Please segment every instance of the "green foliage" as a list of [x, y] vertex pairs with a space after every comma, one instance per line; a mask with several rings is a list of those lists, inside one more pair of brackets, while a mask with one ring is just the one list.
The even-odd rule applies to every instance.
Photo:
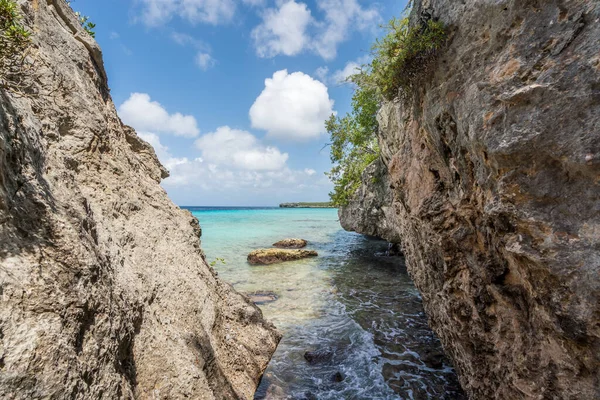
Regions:
[[83, 28], [91, 37], [95, 38], [95, 32], [94, 30], [96, 26], [96, 24], [89, 21], [89, 16], [83, 16], [78, 12], [75, 13], [78, 19], [80, 24]]
[[[95, 32], [96, 24], [89, 21], [90, 16], [84, 16], [79, 12], [75, 12], [79, 22], [82, 27], [91, 37], [95, 38]], [[71, 6], [72, 1], [70, 0], [66, 0], [67, 4]]]
[[19, 72], [19, 68], [23, 63], [25, 50], [29, 46], [31, 33], [22, 25], [22, 17], [14, 0], [0, 0], [0, 78], [3, 80], [10, 79], [12, 75]]
[[350, 78], [359, 85], [353, 94], [352, 105], [353, 111], [342, 118], [332, 115], [326, 123], [326, 128], [330, 136], [331, 141], [330, 158], [335, 167], [327, 174], [334, 184], [334, 191], [329, 194], [334, 206], [345, 206], [360, 185], [362, 173], [368, 165], [377, 159], [379, 155], [379, 149], [376, 136], [378, 126], [376, 115], [380, 105], [379, 96], [376, 89], [368, 86], [360, 86], [364, 77], [361, 73]]
[[329, 194], [335, 206], [345, 206], [361, 184], [362, 174], [366, 167], [379, 157], [379, 148], [377, 140], [378, 125], [376, 116], [383, 99], [392, 100], [398, 96], [407, 99], [428, 70], [429, 65], [446, 41], [447, 37], [446, 29], [441, 22], [430, 20], [418, 26], [410, 27], [408, 18], [391, 20], [387, 27], [386, 35], [375, 43], [372, 48], [373, 59], [370, 64], [363, 66], [361, 72], [349, 78], [356, 86], [352, 101], [352, 112], [341, 118], [334, 115], [326, 122], [326, 127], [331, 139], [330, 157], [335, 167], [327, 174], [334, 184], [334, 191]]
[[210, 263], [209, 265], [212, 267], [216, 266], [218, 263], [225, 264], [226, 264], [226, 262], [224, 258], [217, 258], [211, 262]]
[[439, 21], [429, 20], [420, 26], [410, 27], [408, 18], [398, 19], [393, 18], [387, 26], [387, 34], [382, 38], [376, 41], [372, 49], [374, 58], [369, 68], [369, 79], [386, 99], [391, 100], [400, 95], [406, 97], [410, 94], [418, 82], [418, 78], [424, 75], [433, 59], [447, 40], [447, 33], [443, 24]]

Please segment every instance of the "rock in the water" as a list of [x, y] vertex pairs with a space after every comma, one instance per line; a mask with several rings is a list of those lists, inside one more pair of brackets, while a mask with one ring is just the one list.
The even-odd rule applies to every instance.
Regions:
[[247, 293], [246, 296], [254, 303], [258, 305], [261, 305], [273, 302], [277, 300], [278, 298], [277, 294], [276, 294], [272, 292], [254, 292], [250, 293]]
[[332, 381], [338, 383], [343, 382], [345, 379], [344, 375], [340, 372], [338, 370], [332, 377]]
[[110, 96], [99, 47], [64, 0], [16, 0], [31, 34], [32, 46], [25, 59], [34, 66], [23, 69], [23, 89], [15, 94], [6, 88], [3, 74], [0, 96], [0, 399], [181, 399], [251, 399], [281, 335], [263, 319], [261, 311], [217, 277], [205, 262], [199, 240], [201, 232], [197, 219], [171, 202], [159, 182], [169, 174], [158, 160], [152, 147], [120, 121]]
[[301, 259], [318, 256], [317, 251], [303, 250], [270, 249], [260, 249], [252, 252], [248, 255], [247, 259], [250, 264], [257, 265], [266, 265], [289, 261], [299, 260]]
[[315, 364], [327, 362], [332, 359], [334, 355], [334, 351], [328, 347], [323, 349], [319, 349], [314, 351], [306, 351], [304, 355], [305, 360], [310, 364]]
[[409, 101], [387, 102], [379, 112], [381, 160], [368, 168], [356, 197], [339, 213], [343, 227], [401, 243], [410, 273], [422, 295], [432, 329], [437, 333], [458, 372], [461, 383], [472, 399], [600, 399], [600, 23], [600, 1], [568, 0], [537, 1], [419, 0], [413, 2], [412, 23], [429, 14], [449, 28], [451, 39]]
[[307, 246], [307, 241], [303, 239], [298, 239], [295, 238], [291, 239], [285, 239], [277, 242], [272, 245], [277, 248], [292, 249], [298, 249], [303, 248]]

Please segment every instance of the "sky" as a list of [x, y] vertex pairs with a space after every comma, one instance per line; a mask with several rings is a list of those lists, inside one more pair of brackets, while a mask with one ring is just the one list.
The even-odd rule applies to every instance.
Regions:
[[403, 12], [407, 1], [327, 0], [73, 0], [71, 6], [96, 24], [96, 39], [102, 47], [113, 100], [123, 122], [135, 128], [140, 136], [154, 146], [157, 155], [171, 175], [161, 183], [175, 204], [191, 206], [275, 206], [282, 202], [327, 201], [332, 185], [324, 173], [331, 169], [324, 122], [332, 113], [343, 115], [350, 111], [352, 87], [343, 80], [360, 65], [368, 61], [371, 44], [382, 32], [381, 25]]

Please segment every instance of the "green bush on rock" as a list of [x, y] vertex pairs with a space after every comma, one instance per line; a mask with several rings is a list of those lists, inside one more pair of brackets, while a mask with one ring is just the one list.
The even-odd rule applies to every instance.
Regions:
[[30, 37], [31, 33], [21, 23], [22, 17], [18, 10], [18, 6], [14, 0], [0, 0], [0, 79], [5, 86], [7, 80], [11, 79], [20, 72], [20, 68], [23, 64], [25, 51], [30, 43]]
[[377, 40], [373, 47], [374, 58], [370, 66], [370, 78], [373, 84], [387, 100], [392, 100], [399, 95], [406, 98], [418, 82], [418, 77], [424, 75], [430, 64], [446, 41], [447, 37], [446, 29], [441, 22], [430, 19], [426, 23], [413, 27], [409, 26], [409, 18], [397, 19], [393, 18], [387, 26], [387, 34], [381, 39]]
[[326, 128], [330, 136], [330, 157], [334, 166], [328, 175], [334, 185], [334, 190], [329, 194], [335, 206], [345, 206], [361, 184], [362, 174], [366, 167], [379, 157], [379, 147], [377, 137], [378, 125], [376, 116], [383, 100], [391, 101], [399, 96], [407, 101], [426, 74], [433, 60], [448, 39], [446, 29], [442, 23], [431, 19], [416, 26], [410, 26], [408, 17], [401, 19], [392, 19], [388, 25], [385, 36], [377, 40], [372, 49], [373, 60], [368, 64], [361, 66], [363, 70], [347, 79], [356, 85], [352, 100], [352, 112], [342, 117], [332, 115], [326, 123]]
[[[379, 97], [375, 89], [367, 86], [358, 86], [353, 96], [352, 103], [353, 111], [342, 118], [332, 115], [326, 123], [326, 128], [330, 136], [331, 142], [330, 158], [335, 167], [327, 174], [334, 184], [334, 190], [329, 194], [334, 206], [345, 206], [360, 185], [362, 173], [367, 166], [379, 157], [379, 149], [376, 135], [378, 127], [376, 116], [379, 106]], [[358, 74], [351, 78], [356, 82], [360, 81], [362, 75]]]

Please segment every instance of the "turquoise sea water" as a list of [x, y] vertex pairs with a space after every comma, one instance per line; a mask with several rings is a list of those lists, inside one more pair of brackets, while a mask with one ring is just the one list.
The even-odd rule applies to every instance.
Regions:
[[[227, 208], [191, 207], [191, 211], [199, 220], [203, 231], [202, 246], [209, 261], [224, 258], [225, 264], [217, 263], [215, 267], [221, 278], [232, 284], [239, 292], [273, 292], [278, 300], [260, 305], [265, 317], [275, 324], [284, 336], [261, 382], [255, 399], [463, 399], [454, 371], [442, 353], [440, 343], [428, 327], [419, 296], [406, 271], [402, 257], [387, 256], [387, 243], [341, 230], [336, 209]], [[250, 266], [246, 261], [247, 253], [259, 248], [269, 248], [275, 242], [287, 238], [303, 238], [309, 241], [308, 249], [316, 250], [320, 257], [269, 266]], [[321, 361], [309, 363], [303, 355], [308, 351], [317, 351], [324, 355]]]

